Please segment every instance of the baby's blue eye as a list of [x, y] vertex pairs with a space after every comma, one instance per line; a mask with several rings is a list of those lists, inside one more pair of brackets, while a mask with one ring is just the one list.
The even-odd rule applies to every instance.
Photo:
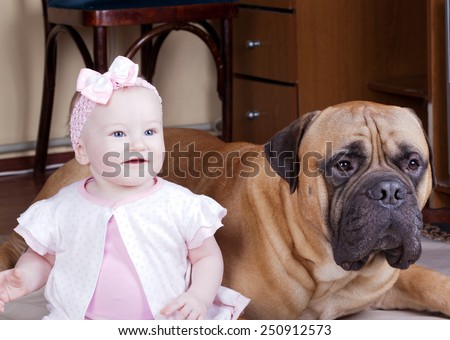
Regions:
[[144, 133], [145, 136], [153, 136], [154, 132], [153, 130], [146, 130]]
[[123, 137], [125, 136], [124, 132], [120, 131], [116, 131], [115, 133], [114, 131], [112, 135], [115, 137]]

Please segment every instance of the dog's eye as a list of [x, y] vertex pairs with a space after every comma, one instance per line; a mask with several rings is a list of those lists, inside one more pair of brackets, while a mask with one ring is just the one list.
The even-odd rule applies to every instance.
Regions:
[[424, 166], [424, 163], [420, 156], [416, 153], [415, 152], [405, 155], [404, 157], [400, 162], [399, 166], [405, 173], [411, 176], [416, 177], [421, 174], [420, 173]]
[[413, 159], [409, 160], [408, 166], [408, 170], [413, 171], [415, 171], [419, 169], [420, 167], [420, 161], [417, 159]]
[[351, 162], [346, 160], [340, 160], [335, 166], [335, 167], [338, 171], [342, 173], [346, 173], [350, 172], [353, 168]]
[[360, 165], [364, 162], [365, 158], [362, 153], [355, 153], [347, 151], [343, 151], [334, 155], [330, 160], [325, 163], [325, 176], [329, 180], [331, 185], [337, 187], [343, 184], [349, 180], [358, 170]]

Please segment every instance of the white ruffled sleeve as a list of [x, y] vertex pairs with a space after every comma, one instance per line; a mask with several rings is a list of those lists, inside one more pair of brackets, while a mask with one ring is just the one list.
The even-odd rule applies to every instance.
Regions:
[[42, 200], [35, 203], [31, 206], [23, 213], [22, 213], [18, 219], [19, 225], [14, 230], [23, 237], [29, 247], [39, 254], [42, 255], [55, 253], [55, 247], [56, 243], [54, 238], [55, 232], [54, 226], [55, 224], [48, 202], [46, 200]]
[[190, 206], [191, 212], [188, 221], [186, 237], [186, 242], [188, 249], [193, 249], [198, 247], [202, 244], [204, 240], [214, 235], [217, 230], [222, 226], [222, 218], [227, 214], [227, 210], [214, 200], [204, 195], [198, 195], [197, 200]]

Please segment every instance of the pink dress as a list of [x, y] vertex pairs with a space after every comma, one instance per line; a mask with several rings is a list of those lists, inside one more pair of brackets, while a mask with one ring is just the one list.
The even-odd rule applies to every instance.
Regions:
[[[226, 215], [226, 210], [209, 197], [194, 194], [187, 189], [158, 177], [157, 183], [147, 191], [118, 203], [114, 206], [91, 195], [85, 190], [85, 185], [89, 179], [75, 183], [62, 189], [56, 196], [34, 203], [18, 220], [20, 225], [15, 229], [26, 241], [31, 248], [42, 255], [48, 253], [56, 255], [55, 263], [48, 280], [45, 292], [50, 313], [46, 318], [55, 319], [114, 318], [119, 319], [146, 318], [165, 319], [159, 312], [169, 301], [186, 291], [190, 283], [191, 265], [187, 256], [189, 250], [197, 247], [207, 238], [213, 236], [216, 230], [222, 226], [221, 219]], [[207, 319], [237, 319], [250, 300], [233, 290], [221, 286], [214, 302], [207, 312]]]
[[87, 310], [86, 319], [146, 320], [154, 318], [146, 299], [139, 277], [129, 256], [125, 245], [122, 239], [115, 219], [112, 217], [108, 224], [106, 233], [104, 257], [95, 291]]

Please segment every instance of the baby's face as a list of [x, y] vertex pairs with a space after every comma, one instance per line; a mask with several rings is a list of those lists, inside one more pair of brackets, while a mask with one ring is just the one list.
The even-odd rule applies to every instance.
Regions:
[[163, 166], [165, 148], [163, 136], [162, 111], [159, 99], [153, 91], [142, 87], [130, 87], [115, 91], [107, 105], [97, 105], [86, 122], [80, 137], [80, 145], [84, 150], [92, 175], [96, 178], [101, 177], [116, 184], [129, 186], [140, 185], [158, 173]]

